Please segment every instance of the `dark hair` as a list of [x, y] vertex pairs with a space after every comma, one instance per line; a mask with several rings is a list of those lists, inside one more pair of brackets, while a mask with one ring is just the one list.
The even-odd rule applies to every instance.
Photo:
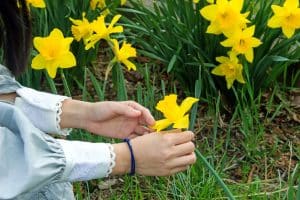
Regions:
[[5, 66], [9, 68], [14, 75], [18, 75], [25, 70], [30, 52], [31, 46], [31, 25], [29, 13], [27, 7], [25, 0], [0, 0], [0, 29], [1, 27], [0, 36], [0, 45], [3, 49]]

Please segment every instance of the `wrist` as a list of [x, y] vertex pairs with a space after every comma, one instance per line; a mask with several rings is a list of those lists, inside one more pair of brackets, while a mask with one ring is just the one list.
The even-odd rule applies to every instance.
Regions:
[[115, 161], [115, 166], [112, 171], [113, 176], [114, 175], [118, 175], [127, 174], [130, 172], [131, 165], [131, 161], [130, 152], [126, 143], [120, 143], [116, 144], [113, 144], [114, 151], [116, 156]]
[[67, 99], [63, 101], [62, 106], [62, 110], [60, 126], [62, 129], [65, 128], [77, 128], [84, 129], [86, 125], [87, 118], [87, 114], [91, 103], [75, 100], [69, 99]]

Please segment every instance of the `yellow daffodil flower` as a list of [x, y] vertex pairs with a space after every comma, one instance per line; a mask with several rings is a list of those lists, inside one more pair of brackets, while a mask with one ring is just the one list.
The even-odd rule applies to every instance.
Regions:
[[115, 33], [119, 33], [123, 32], [123, 27], [121, 26], [114, 26], [117, 22], [120, 19], [121, 15], [118, 15], [114, 16], [111, 22], [108, 27], [106, 26], [105, 21], [105, 16], [101, 15], [101, 16], [97, 18], [98, 19], [91, 23], [92, 28], [94, 31], [94, 32], [91, 36], [86, 39], [86, 44], [85, 49], [87, 50], [93, 47], [99, 40], [104, 39], [108, 41], [110, 40], [110, 34]]
[[85, 17], [86, 13], [83, 13], [82, 16], [82, 20], [77, 20], [70, 18], [70, 19], [73, 24], [71, 28], [72, 33], [76, 41], [80, 41], [82, 38], [85, 44], [86, 44], [86, 39], [90, 37], [92, 35], [93, 31], [92, 27], [88, 20]]
[[28, 6], [32, 5], [31, 6], [33, 7], [40, 8], [45, 8], [46, 6], [46, 5], [44, 1], [45, 0], [26, 0]]
[[208, 28], [207, 29], [207, 33], [216, 34], [227, 33], [231, 33], [235, 31], [237, 29], [245, 28], [247, 23], [250, 21], [246, 19], [250, 12], [243, 14], [240, 13], [242, 9], [244, 0], [217, 0], [215, 4], [211, 4], [207, 6], [206, 6], [200, 10], [201, 15], [206, 19], [211, 22]]
[[[107, 8], [106, 7], [106, 5], [105, 0], [90, 0], [90, 6], [92, 10], [95, 10], [97, 6], [98, 7], [101, 9]], [[121, 5], [124, 5], [126, 2], [126, 0], [121, 0]], [[108, 11], [110, 10], [106, 9], [108, 13], [105, 14], [107, 14], [110, 12]]]
[[260, 40], [254, 37], [253, 36], [255, 31], [255, 27], [254, 25], [250, 27], [243, 30], [238, 29], [232, 34], [225, 35], [229, 38], [224, 41], [220, 43], [225, 47], [232, 47], [232, 50], [238, 54], [244, 54], [246, 58], [249, 62], [253, 62], [254, 55], [254, 51], [253, 48], [257, 47], [262, 44]]
[[121, 0], [121, 5], [125, 5], [126, 4], [126, 0]]
[[239, 82], [244, 84], [245, 82], [242, 74], [243, 68], [244, 67], [240, 64], [236, 54], [232, 52], [230, 54], [229, 52], [229, 57], [223, 57], [225, 56], [217, 57], [216, 60], [221, 64], [212, 70], [212, 74], [214, 74], [220, 76], [225, 76], [225, 78], [227, 83], [227, 87], [229, 90], [232, 86], [235, 80], [236, 80]]
[[68, 68], [72, 67], [76, 65], [76, 60], [74, 56], [70, 51], [70, 45], [74, 39], [72, 37], [64, 38], [63, 34], [60, 30], [55, 28], [48, 37], [35, 37], [33, 43], [34, 43], [34, 47], [38, 50], [39, 54], [33, 58], [32, 63], [32, 69], [46, 69], [48, 73], [51, 78], [55, 78], [57, 72], [57, 68]]
[[117, 61], [124, 64], [128, 69], [129, 70], [134, 69], [132, 70], [136, 70], [136, 68], [135, 64], [134, 64], [128, 60], [128, 59], [132, 57], [136, 57], [136, 49], [131, 46], [132, 45], [125, 42], [127, 41], [123, 42], [121, 49], [119, 46], [119, 44], [117, 40], [113, 39], [114, 40], [111, 40], [113, 44], [113, 53], [114, 51], [116, 61]]
[[175, 94], [170, 94], [172, 95], [165, 96], [163, 100], [159, 101], [156, 107], [156, 109], [162, 112], [165, 118], [165, 119], [160, 120], [156, 121], [156, 123], [152, 128], [158, 131], [158, 132], [168, 127], [172, 124], [173, 124], [173, 128], [182, 128], [187, 129], [189, 126], [189, 114], [186, 114], [191, 108], [193, 104], [199, 101], [199, 99], [191, 97], [187, 97], [181, 104], [180, 107], [177, 103], [177, 95]]
[[106, 16], [107, 15], [110, 13], [109, 9], [107, 8], [105, 0], [91, 0], [90, 2], [90, 6], [92, 10], [95, 10], [97, 7], [101, 9], [106, 9], [102, 11], [102, 15]]
[[291, 38], [294, 34], [296, 30], [300, 28], [300, 15], [299, 0], [286, 0], [283, 6], [283, 7], [278, 6], [276, 5], [272, 5], [272, 9], [274, 13], [274, 15], [268, 22], [268, 26], [272, 28], [279, 28], [281, 27], [284, 34], [287, 38]]

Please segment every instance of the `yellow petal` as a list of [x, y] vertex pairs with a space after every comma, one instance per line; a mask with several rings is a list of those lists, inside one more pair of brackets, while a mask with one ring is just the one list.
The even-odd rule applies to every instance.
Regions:
[[284, 4], [284, 7], [291, 8], [297, 8], [299, 5], [299, 0], [286, 0]]
[[243, 84], [245, 83], [244, 77], [243, 77], [242, 73], [238, 73], [237, 77], [236, 78], [237, 81]]
[[114, 16], [109, 26], [109, 28], [113, 27], [116, 22], [121, 18], [121, 15], [118, 15]]
[[233, 84], [235, 79], [233, 78], [227, 78], [226, 76], [227, 88], [228, 89], [230, 89], [231, 88]]
[[232, 47], [234, 45], [234, 41], [230, 38], [227, 39], [220, 43], [222, 46], [227, 47]]
[[173, 128], [183, 128], [188, 129], [189, 127], [189, 115], [186, 115], [174, 123]]
[[59, 63], [60, 61], [60, 63], [59, 67], [64, 68], [70, 68], [75, 66], [76, 64], [76, 60], [74, 55], [72, 54], [74, 53], [68, 52], [60, 59]]
[[273, 16], [268, 22], [268, 26], [271, 28], [276, 28], [281, 27], [282, 23], [282, 22], [281, 18], [277, 17], [278, 16]]
[[223, 71], [222, 65], [219, 66], [214, 68], [211, 72], [213, 74], [219, 76], [224, 76], [225, 75]]
[[35, 48], [39, 51], [40, 51], [45, 48], [45, 45], [44, 38], [40, 37], [35, 37], [33, 41], [34, 45]]
[[57, 69], [56, 67], [50, 66], [52, 67], [47, 67], [46, 69], [50, 77], [53, 79], [56, 77]]
[[128, 69], [129, 70], [134, 69], [132, 70], [136, 71], [136, 67], [135, 64], [134, 64], [128, 60], [124, 60], [123, 62], [124, 64]]
[[126, 0], [121, 0], [121, 5], [124, 5], [126, 2]]
[[217, 6], [215, 5], [209, 5], [205, 7], [200, 10], [200, 14], [206, 19], [210, 21], [214, 21], [216, 18], [216, 14]]
[[245, 56], [248, 62], [252, 63], [254, 58], [254, 55], [253, 48], [250, 48], [246, 53], [245, 51]]
[[64, 36], [62, 32], [63, 31], [58, 30], [60, 29], [54, 28], [51, 32], [49, 37], [57, 38], [58, 39], [64, 38]]
[[166, 128], [172, 124], [168, 119], [164, 119], [156, 121], [155, 125], [152, 127], [151, 128], [156, 130], [158, 132]]
[[250, 37], [252, 37], [254, 35], [255, 31], [255, 25], [252, 26], [248, 28], [243, 31], [243, 35]]
[[117, 27], [113, 27], [110, 31], [110, 33], [119, 33], [123, 32], [123, 27], [121, 26], [115, 26]]
[[175, 94], [171, 94], [167, 96], [165, 96], [164, 100], [159, 101], [156, 107], [156, 109], [162, 112], [163, 113], [167, 111], [168, 110], [170, 110], [167, 108], [171, 108], [173, 109], [174, 107], [178, 107], [177, 102], [177, 95]]
[[287, 27], [282, 27], [282, 30], [284, 34], [287, 38], [291, 38], [294, 34], [295, 32], [295, 28]]
[[260, 40], [254, 37], [252, 38], [251, 39], [251, 46], [253, 47], [257, 47], [261, 45], [262, 43]]
[[243, 6], [243, 2], [244, 4], [243, 0], [231, 0], [230, 3], [230, 4], [234, 9], [235, 7], [235, 10], [241, 11]]
[[219, 34], [223, 33], [222, 32], [219, 27], [220, 26], [215, 25], [217, 24], [212, 22], [208, 27], [206, 33], [219, 35]]
[[180, 113], [183, 115], [189, 111], [193, 105], [195, 103], [199, 101], [199, 99], [191, 97], [186, 97], [188, 98], [184, 99], [180, 106]]
[[218, 57], [215, 59], [220, 63], [225, 63], [229, 61], [228, 57], [222, 56]]
[[272, 5], [271, 7], [276, 17], [277, 16], [284, 16], [285, 12], [285, 9], [277, 5]]
[[38, 69], [36, 70], [43, 69], [45, 68], [45, 61], [44, 57], [39, 54], [33, 58], [32, 63], [31, 65], [33, 69]]

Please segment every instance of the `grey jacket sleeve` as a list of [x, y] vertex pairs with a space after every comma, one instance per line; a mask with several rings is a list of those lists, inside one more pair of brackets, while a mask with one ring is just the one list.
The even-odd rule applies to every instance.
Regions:
[[22, 112], [16, 107], [7, 103], [0, 102], [0, 194], [0, 199], [10, 199], [28, 192], [33, 192], [53, 183], [59, 182], [82, 181], [106, 177], [111, 173], [115, 163], [115, 154], [111, 144], [61, 140], [57, 140], [37, 129]]
[[5, 94], [14, 92], [18, 89], [22, 87], [15, 79], [7, 68], [0, 64], [0, 93], [4, 93]]
[[35, 128], [21, 111], [9, 104], [0, 102], [0, 199], [10, 199], [27, 192], [38, 190], [46, 185], [61, 181], [66, 165], [64, 153], [60, 145], [55, 139]]

